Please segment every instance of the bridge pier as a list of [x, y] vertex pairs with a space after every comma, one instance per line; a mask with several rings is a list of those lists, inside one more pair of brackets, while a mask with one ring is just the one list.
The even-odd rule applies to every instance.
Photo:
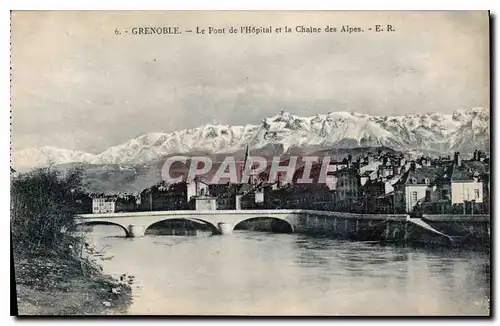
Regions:
[[232, 224], [228, 223], [221, 222], [217, 224], [220, 234], [225, 235], [231, 234], [233, 231], [234, 226]]
[[145, 227], [142, 225], [138, 225], [132, 224], [128, 226], [128, 236], [131, 237], [143, 237], [145, 232]]

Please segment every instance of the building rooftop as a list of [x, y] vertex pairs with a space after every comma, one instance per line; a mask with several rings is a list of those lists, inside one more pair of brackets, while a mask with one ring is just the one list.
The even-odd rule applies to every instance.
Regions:
[[399, 181], [394, 184], [396, 185], [403, 184], [407, 185], [408, 184], [423, 185], [428, 184], [432, 184], [443, 174], [444, 170], [442, 167], [429, 167], [425, 166], [420, 168], [410, 169], [405, 173], [404, 173]]
[[472, 172], [476, 172], [480, 174], [485, 174], [490, 173], [490, 166], [489, 162], [485, 162], [470, 160], [464, 160], [463, 162], [462, 160], [462, 165], [467, 168], [472, 170]]
[[463, 165], [462, 166], [452, 165], [451, 170], [451, 181], [473, 181], [474, 179], [473, 171]]

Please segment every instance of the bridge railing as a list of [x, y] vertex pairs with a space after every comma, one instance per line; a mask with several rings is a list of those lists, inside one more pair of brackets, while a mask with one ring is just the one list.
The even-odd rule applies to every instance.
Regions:
[[192, 210], [170, 211], [129, 212], [119, 213], [84, 214], [75, 215], [75, 218], [87, 219], [108, 218], [134, 217], [147, 216], [193, 216], [222, 215], [247, 215], [266, 216], [295, 214], [300, 215], [310, 215], [330, 217], [336, 217], [352, 219], [363, 219], [386, 220], [404, 220], [408, 216], [405, 214], [364, 214], [317, 210], [295, 209], [269, 209], [267, 210], [260, 209], [256, 210]]

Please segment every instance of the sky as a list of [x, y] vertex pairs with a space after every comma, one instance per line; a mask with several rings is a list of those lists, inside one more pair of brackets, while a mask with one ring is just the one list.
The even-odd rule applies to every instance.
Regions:
[[[487, 12], [179, 12], [29, 12], [13, 12], [11, 19], [11, 82], [12, 144], [14, 151], [31, 147], [50, 146], [96, 153], [140, 135], [151, 132], [167, 132], [213, 123], [234, 125], [255, 124], [284, 110], [296, 115], [309, 116], [336, 111], [348, 111], [379, 115], [399, 115], [432, 112], [451, 113], [456, 110], [472, 107], [489, 107], [489, 28]], [[293, 32], [254, 35], [228, 34], [228, 28], [246, 26], [291, 27]], [[363, 33], [295, 33], [296, 26], [321, 28], [346, 25], [365, 29]], [[183, 35], [131, 35], [132, 27], [178, 26]], [[210, 27], [225, 28], [225, 34], [207, 34], [185, 33], [186, 29], [206, 28]], [[375, 24], [392, 24], [394, 32], [374, 32]]]

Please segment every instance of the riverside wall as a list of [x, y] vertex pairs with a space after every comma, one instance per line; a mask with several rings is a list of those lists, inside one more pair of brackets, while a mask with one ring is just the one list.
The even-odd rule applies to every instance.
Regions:
[[411, 222], [408, 215], [392, 215], [339, 213], [320, 215], [315, 212], [301, 215], [293, 232], [317, 236], [325, 236], [358, 241], [378, 241], [386, 243], [425, 245], [459, 245], [466, 246], [470, 245], [488, 247], [490, 242], [490, 215], [425, 215], [417, 217], [423, 221], [424, 227]]

